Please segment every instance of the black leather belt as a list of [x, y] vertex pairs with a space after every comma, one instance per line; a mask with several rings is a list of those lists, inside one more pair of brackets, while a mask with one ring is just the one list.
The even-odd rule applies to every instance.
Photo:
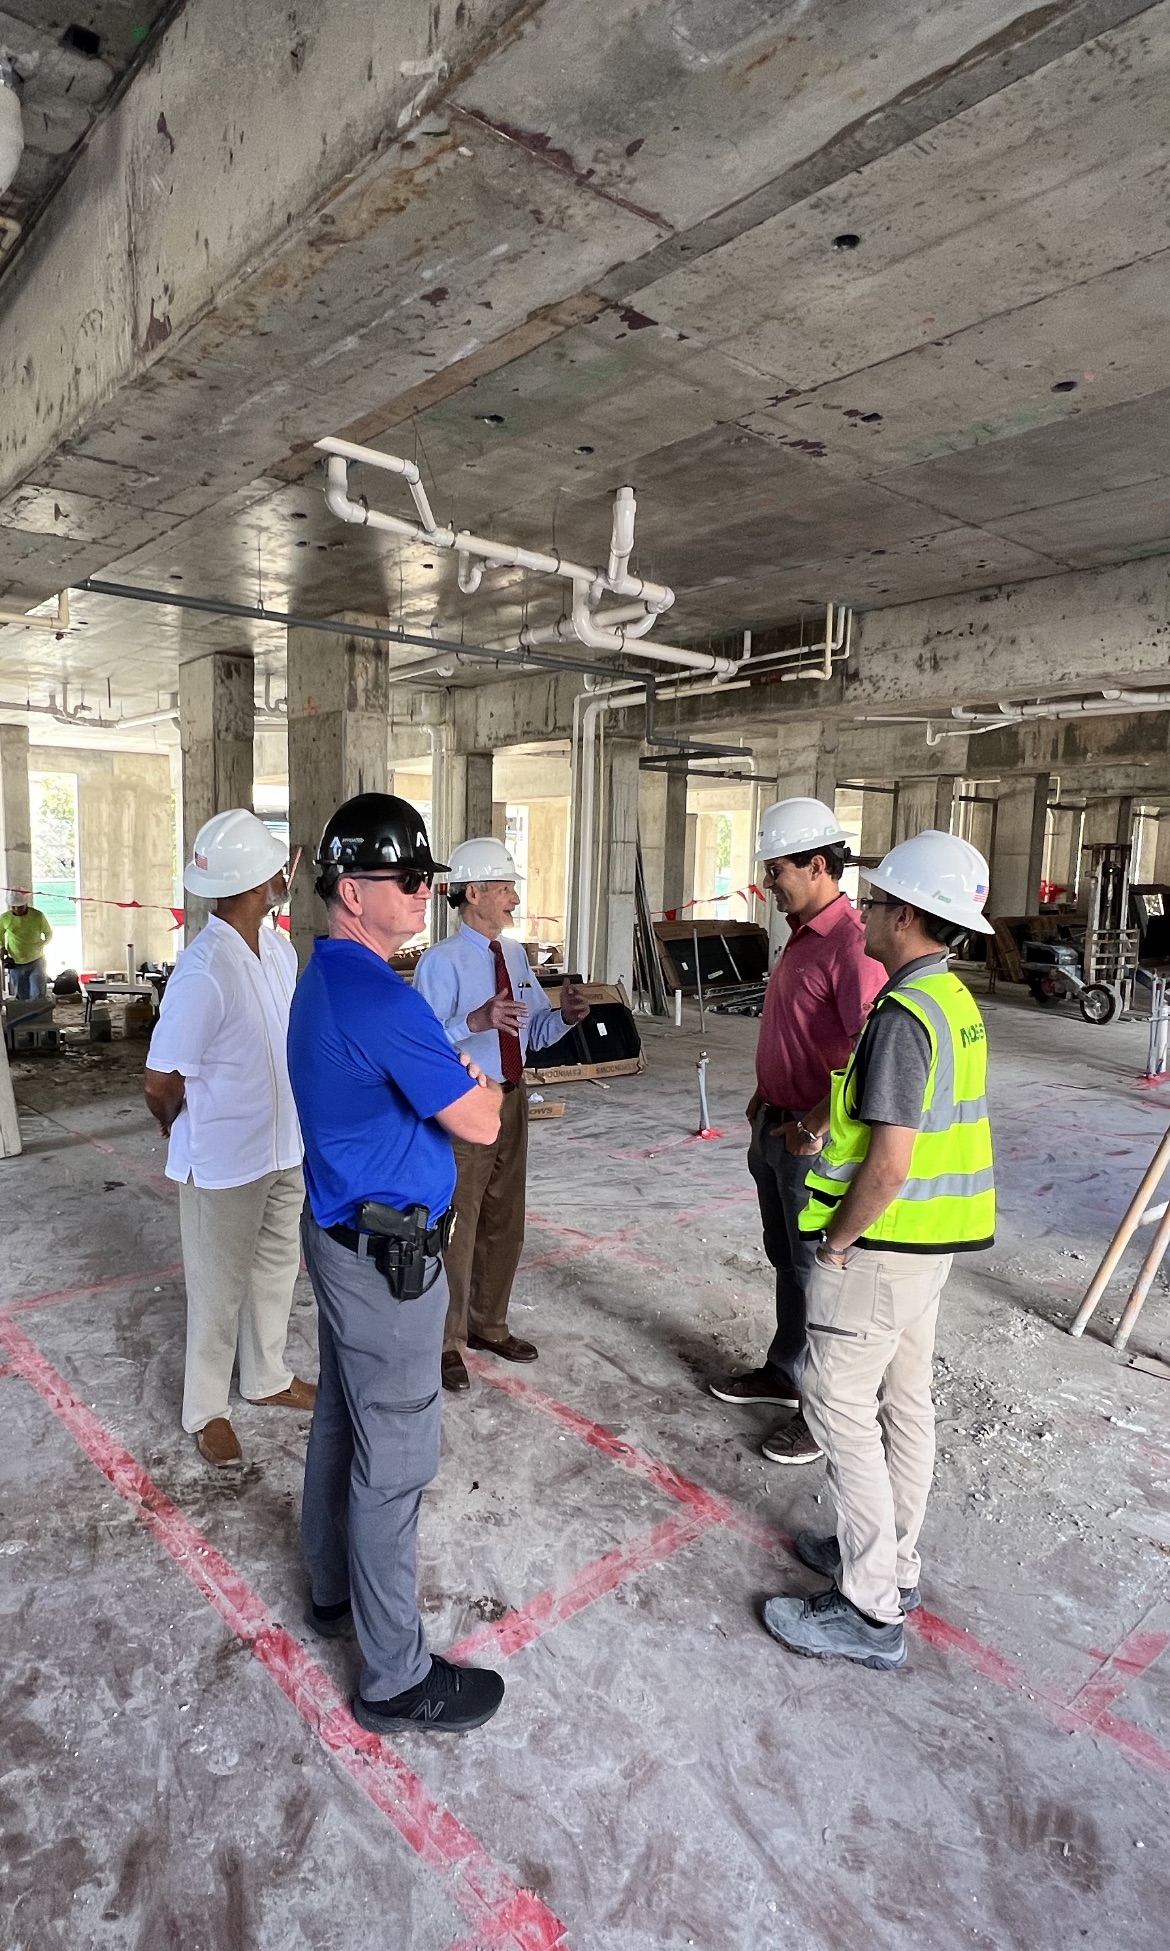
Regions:
[[[448, 1244], [454, 1224], [454, 1212], [449, 1208], [428, 1231], [422, 1242], [427, 1257], [436, 1257]], [[342, 1224], [338, 1224], [323, 1230], [335, 1241], [355, 1253], [360, 1252], [360, 1243], [363, 1239], [376, 1242], [386, 1236], [365, 1232]]]

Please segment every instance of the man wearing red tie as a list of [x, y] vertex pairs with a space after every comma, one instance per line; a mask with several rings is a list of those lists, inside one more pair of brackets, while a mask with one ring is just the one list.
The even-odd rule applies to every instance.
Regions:
[[442, 1386], [453, 1392], [471, 1386], [463, 1355], [467, 1345], [519, 1363], [537, 1360], [537, 1347], [508, 1331], [507, 1310], [524, 1238], [527, 1149], [527, 1101], [522, 1081], [526, 1052], [549, 1047], [590, 1013], [581, 989], [569, 982], [563, 985], [561, 1011], [552, 1011], [518, 940], [501, 938], [519, 904], [516, 865], [502, 841], [487, 836], [466, 841], [452, 851], [447, 900], [460, 916], [458, 932], [424, 952], [415, 973], [414, 988], [429, 1002], [457, 1050], [503, 1086], [500, 1132], [493, 1145], [477, 1145], [454, 1139], [458, 1179], [453, 1204], [455, 1228], [444, 1257], [450, 1293], [442, 1365]]

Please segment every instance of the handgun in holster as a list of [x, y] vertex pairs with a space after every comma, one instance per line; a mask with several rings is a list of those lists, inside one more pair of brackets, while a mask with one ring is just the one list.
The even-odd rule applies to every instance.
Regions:
[[[417, 1203], [402, 1211], [377, 1201], [362, 1203], [357, 1215], [358, 1229], [371, 1237], [367, 1253], [385, 1279], [391, 1295], [399, 1301], [418, 1299], [436, 1283], [442, 1270], [437, 1258], [448, 1244], [454, 1229], [454, 1212], [449, 1209], [434, 1226], [430, 1226], [428, 1208]], [[428, 1260], [437, 1261], [432, 1274], [427, 1278]]]

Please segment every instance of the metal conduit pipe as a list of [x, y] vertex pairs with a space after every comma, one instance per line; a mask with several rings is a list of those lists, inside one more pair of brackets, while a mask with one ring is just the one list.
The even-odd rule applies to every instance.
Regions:
[[[569, 891], [571, 960], [591, 981], [595, 939], [593, 830], [595, 817], [597, 768], [596, 729], [603, 713], [641, 701], [645, 704], [645, 743], [675, 748], [680, 757], [715, 758], [723, 757], [754, 758], [743, 747], [719, 746], [681, 740], [655, 730], [655, 705], [658, 698], [688, 696], [725, 689], [716, 679], [696, 686], [681, 681], [661, 690], [654, 679], [644, 679], [639, 683], [618, 681], [591, 692], [587, 689], [575, 698], [571, 752], [570, 809], [567, 857], [570, 876]], [[580, 817], [575, 817], [580, 783]], [[590, 699], [583, 712], [580, 708], [585, 697]], [[574, 856], [576, 864], [575, 885], [573, 878]]]

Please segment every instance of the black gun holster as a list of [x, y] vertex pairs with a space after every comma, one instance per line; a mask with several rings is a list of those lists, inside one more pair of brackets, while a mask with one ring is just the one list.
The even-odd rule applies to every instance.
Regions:
[[[370, 1200], [357, 1209], [358, 1230], [367, 1237], [366, 1256], [373, 1259], [395, 1300], [407, 1301], [419, 1298], [437, 1282], [441, 1269], [440, 1255], [448, 1244], [454, 1228], [454, 1213], [450, 1208], [432, 1228], [427, 1208], [416, 1203], [404, 1211]], [[426, 1273], [429, 1260], [436, 1262], [429, 1278]]]

